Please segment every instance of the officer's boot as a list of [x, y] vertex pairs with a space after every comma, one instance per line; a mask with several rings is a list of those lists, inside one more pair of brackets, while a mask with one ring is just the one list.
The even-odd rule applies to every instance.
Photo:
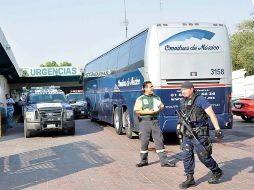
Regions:
[[160, 159], [161, 165], [161, 167], [176, 167], [176, 166], [175, 162], [169, 160], [165, 152], [159, 152], [158, 155]]
[[219, 183], [220, 180], [223, 174], [223, 171], [219, 168], [215, 173], [214, 171], [211, 177], [208, 181], [209, 184], [215, 184]]
[[179, 188], [182, 189], [186, 189], [190, 187], [195, 186], [195, 181], [193, 175], [194, 174], [187, 174], [187, 178], [186, 181], [182, 182], [184, 183], [179, 184]]

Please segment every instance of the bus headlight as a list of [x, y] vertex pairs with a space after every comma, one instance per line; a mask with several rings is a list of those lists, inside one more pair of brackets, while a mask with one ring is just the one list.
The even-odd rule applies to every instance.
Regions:
[[67, 119], [71, 119], [73, 116], [73, 110], [66, 110], [66, 117]]

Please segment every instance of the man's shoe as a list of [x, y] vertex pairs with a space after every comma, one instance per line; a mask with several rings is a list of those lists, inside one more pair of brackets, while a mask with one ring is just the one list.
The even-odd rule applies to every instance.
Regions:
[[195, 181], [193, 175], [194, 174], [187, 174], [187, 178], [186, 181], [182, 182], [184, 183], [179, 184], [179, 188], [182, 189], [186, 189], [190, 187], [196, 186]]
[[219, 183], [220, 180], [223, 174], [223, 172], [220, 168], [218, 172], [214, 172], [211, 177], [208, 181], [209, 184], [215, 184]]
[[137, 164], [136, 163], [136, 167], [140, 167], [147, 166], [149, 164], [146, 162], [141, 162]]
[[162, 166], [160, 167], [176, 167], [176, 164], [172, 162], [168, 162], [160, 165]]

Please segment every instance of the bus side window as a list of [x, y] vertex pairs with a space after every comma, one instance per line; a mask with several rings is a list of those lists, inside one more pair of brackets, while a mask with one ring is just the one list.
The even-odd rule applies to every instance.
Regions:
[[117, 68], [120, 69], [124, 68], [128, 66], [129, 58], [129, 56], [131, 41], [127, 41], [127, 42], [123, 44], [120, 48], [118, 56], [118, 63]]
[[115, 49], [110, 52], [109, 53], [108, 68], [107, 70], [115, 70], [117, 67], [117, 60], [119, 49], [120, 48], [117, 48]]
[[144, 66], [144, 54], [146, 41], [147, 35], [147, 31], [145, 31], [145, 32], [133, 39], [131, 43], [131, 46], [129, 60], [129, 65], [133, 65], [135, 69], [136, 68], [139, 68]]

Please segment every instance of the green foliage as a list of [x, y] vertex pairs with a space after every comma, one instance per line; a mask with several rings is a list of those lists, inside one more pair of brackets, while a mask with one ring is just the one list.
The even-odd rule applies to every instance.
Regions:
[[40, 65], [40, 67], [59, 67], [72, 66], [72, 63], [65, 61], [62, 62], [58, 64], [56, 61], [49, 61], [45, 63]]
[[73, 65], [69, 62], [65, 61], [61, 63], [60, 62], [60, 66], [71, 66]]
[[232, 35], [231, 40], [231, 46], [232, 58], [233, 70], [244, 69], [245, 69], [246, 73], [247, 76], [252, 75], [254, 74], [254, 20], [252, 19], [243, 22], [239, 24], [238, 30], [239, 31]]
[[238, 25], [238, 29], [241, 31], [246, 31], [247, 30], [254, 31], [254, 19], [252, 19], [244, 21]]

